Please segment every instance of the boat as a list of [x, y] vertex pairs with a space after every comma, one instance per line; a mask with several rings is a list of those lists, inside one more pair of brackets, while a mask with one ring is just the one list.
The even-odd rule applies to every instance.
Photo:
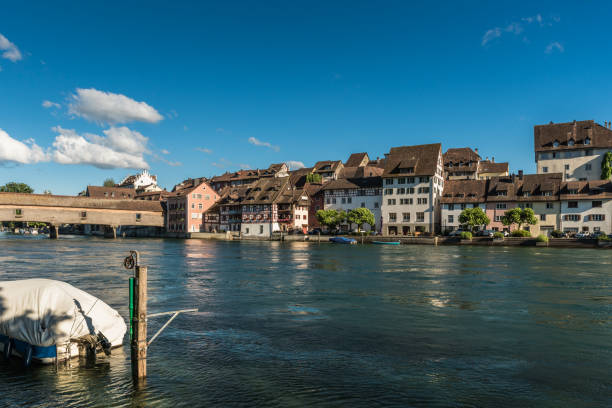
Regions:
[[374, 241], [371, 243], [375, 244], [384, 245], [400, 245], [400, 242], [398, 241]]
[[99, 299], [65, 282], [46, 279], [21, 280], [0, 282], [0, 348], [5, 358], [16, 356], [22, 358], [26, 367], [33, 361], [48, 364], [87, 354], [103, 352], [110, 354], [112, 348], [121, 346], [127, 329], [125, 322], [118, 312]]
[[356, 244], [357, 242], [355, 239], [342, 237], [333, 237], [328, 240], [333, 243], [346, 244]]

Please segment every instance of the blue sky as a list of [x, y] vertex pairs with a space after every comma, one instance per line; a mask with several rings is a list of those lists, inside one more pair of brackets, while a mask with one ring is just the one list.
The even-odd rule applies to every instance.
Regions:
[[38, 193], [48, 189], [57, 194], [75, 194], [90, 184], [100, 184], [107, 176], [118, 180], [134, 171], [130, 167], [148, 167], [168, 189], [184, 178], [218, 174], [243, 167], [267, 167], [271, 162], [296, 161], [309, 166], [318, 160], [346, 159], [351, 152], [366, 151], [373, 157], [382, 156], [392, 146], [442, 142], [444, 148], [469, 146], [498, 161], [509, 161], [511, 170], [535, 171], [533, 148], [533, 124], [589, 119], [612, 120], [611, 95], [612, 37], [608, 29], [612, 7], [608, 2], [530, 2], [504, 1], [426, 2], [217, 2], [46, 2], [6, 2], [0, 15], [0, 184], [18, 180], [32, 185]]

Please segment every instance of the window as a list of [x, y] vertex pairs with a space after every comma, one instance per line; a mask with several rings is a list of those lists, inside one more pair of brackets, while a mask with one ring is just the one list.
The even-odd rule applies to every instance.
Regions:
[[546, 203], [546, 208], [549, 209], [553, 209], [554, 207], [554, 203]]
[[393, 189], [389, 188], [387, 189], [385, 189], [384, 192], [385, 195], [392, 195], [393, 193]]
[[546, 221], [546, 214], [540, 214], [540, 221]]
[[405, 184], [406, 182], [406, 178], [399, 178], [398, 180], [398, 184]]
[[263, 234], [264, 227], [265, 226], [261, 225], [259, 227], [259, 234]]
[[400, 205], [412, 205], [413, 203], [413, 199], [411, 198], [409, 199], [400, 199]]
[[407, 183], [413, 183], [415, 182], [415, 178], [413, 177], [408, 177], [407, 179]]
[[580, 215], [578, 214], [569, 214], [564, 216], [564, 220], [569, 221], [579, 221], [580, 219]]
[[466, 205], [467, 204], [464, 203], [460, 204], [461, 211], [462, 210], [466, 209]]
[[[587, 137], [584, 142], [585, 145], [589, 145], [590, 143], [590, 138]], [[589, 153], [588, 149], [587, 152]]]
[[454, 216], [452, 215], [448, 215], [448, 223], [452, 224], [453, 222], [454, 224]]
[[420, 178], [419, 176], [419, 180], [421, 183], [425, 182], [429, 182], [430, 181], [430, 177], [428, 176], [421, 176]]
[[519, 206], [521, 209], [528, 208], [533, 208], [533, 204], [531, 203], [520, 203]]
[[389, 178], [385, 179], [385, 184], [388, 185], [392, 185], [393, 183], [393, 179]]
[[507, 192], [505, 191], [497, 191], [496, 194], [498, 196], [507, 196]]
[[430, 189], [429, 187], [421, 187], [418, 189], [418, 193], [420, 194], [429, 193]]
[[604, 221], [605, 219], [605, 215], [603, 214], [593, 214], [589, 216], [589, 221]]
[[195, 203], [192, 203], [191, 206], [192, 209], [195, 209]]
[[84, 211], [80, 212], [81, 219], [82, 218], [86, 218], [87, 216], [87, 212], [85, 211]]
[[569, 208], [578, 208], [578, 202], [576, 201], [568, 201], [567, 206]]
[[568, 142], [568, 146], [574, 146], [575, 143], [573, 139], [570, 139]]
[[332, 204], [336, 204], [336, 198], [332, 198]]
[[[201, 199], [202, 198], [202, 194], [198, 194], [196, 195], [197, 199]], [[210, 198], [208, 195], [206, 199], [208, 200]]]
[[342, 204], [346, 204], [346, 198], [342, 197], [341, 200]]
[[22, 216], [22, 209], [15, 209], [15, 216], [18, 217]]
[[414, 194], [415, 190], [415, 188], [411, 187], [412, 188], [407, 188], [406, 190], [408, 194]]
[[305, 213], [302, 217], [303, 220], [307, 220], [307, 216]]
[[410, 222], [410, 213], [402, 213], [403, 219], [402, 217], [403, 221], [404, 222]]
[[417, 201], [418, 199], [417, 203], [420, 204], [427, 204], [427, 198], [418, 198]]
[[198, 209], [203, 209], [203, 204], [201, 203], [198, 204]]
[[297, 219], [300, 219], [300, 215], [298, 214], [297, 213], [295, 218]]
[[398, 188], [397, 190], [397, 194], [405, 194], [406, 190], [405, 188]]
[[389, 213], [389, 222], [396, 222], [396, 213]]
[[558, 147], [559, 145], [559, 143], [556, 139], [553, 143], [553, 147]]
[[542, 172], [544, 173], [548, 173], [548, 167], [544, 166], [546, 167], [542, 167]]
[[388, 199], [388, 205], [394, 205], [396, 204], [396, 200], [394, 199]]
[[361, 208], [365, 208], [365, 202], [361, 202], [360, 206]]
[[552, 191], [542, 191], [542, 196], [552, 196]]
[[448, 210], [452, 210], [450, 211], [454, 210], [454, 204], [448, 204]]
[[587, 171], [591, 171], [592, 169], [592, 165], [590, 164], [586, 164], [585, 166], [585, 170]]
[[350, 204], [352, 203], [352, 198], [350, 197], [347, 198], [347, 203]]
[[602, 201], [592, 201], [592, 207], [594, 208], [598, 208], [602, 207]]
[[249, 228], [246, 228], [245, 231], [246, 234], [249, 234]]
[[494, 220], [497, 222], [501, 222], [501, 220], [503, 216], [499, 215], [495, 215]]
[[377, 202], [374, 203], [374, 208], [377, 209], [379, 208], [379, 203]]
[[505, 203], [497, 203], [496, 205], [496, 209], [505, 209], [507, 208], [507, 204]]
[[416, 221], [419, 222], [424, 222], [424, 212], [417, 212], [416, 215]]
[[142, 217], [140, 213], [136, 213], [136, 220], [137, 222], [141, 221]]
[[564, 168], [566, 169], [564, 170], [569, 170], [570, 166], [569, 168], [569, 164], [565, 164]]
[[196, 194], [194, 192], [192, 195], [193, 200], [194, 199], [196, 198]]

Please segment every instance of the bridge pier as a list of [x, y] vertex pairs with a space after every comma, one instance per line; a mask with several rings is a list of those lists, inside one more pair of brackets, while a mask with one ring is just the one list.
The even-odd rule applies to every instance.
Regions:
[[116, 239], [117, 237], [117, 226], [111, 225], [109, 226], [105, 226], [105, 230], [104, 237], [107, 238]]
[[50, 239], [58, 239], [59, 235], [59, 227], [55, 225], [49, 225], [49, 235]]

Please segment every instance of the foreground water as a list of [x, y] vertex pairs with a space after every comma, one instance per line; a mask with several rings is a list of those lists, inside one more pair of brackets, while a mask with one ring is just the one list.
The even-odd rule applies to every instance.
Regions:
[[[18, 361], [0, 361], [0, 406], [173, 406], [495, 406], [523, 406], [566, 407], [612, 405], [612, 251], [583, 249], [403, 246], [348, 246], [325, 244], [262, 242], [219, 242], [192, 240], [107, 240], [87, 238], [29, 239], [0, 236], [0, 280], [42, 277], [63, 280], [95, 295], [128, 316], [127, 273], [120, 265], [130, 249], [137, 249], [149, 270], [149, 313], [197, 306], [199, 314], [179, 316], [149, 350], [147, 385], [138, 389], [131, 384], [128, 345], [108, 358], [100, 358], [95, 367], [87, 368], [74, 362], [70, 368], [40, 367], [21, 369]], [[165, 318], [149, 320], [149, 333], [161, 326]]]

